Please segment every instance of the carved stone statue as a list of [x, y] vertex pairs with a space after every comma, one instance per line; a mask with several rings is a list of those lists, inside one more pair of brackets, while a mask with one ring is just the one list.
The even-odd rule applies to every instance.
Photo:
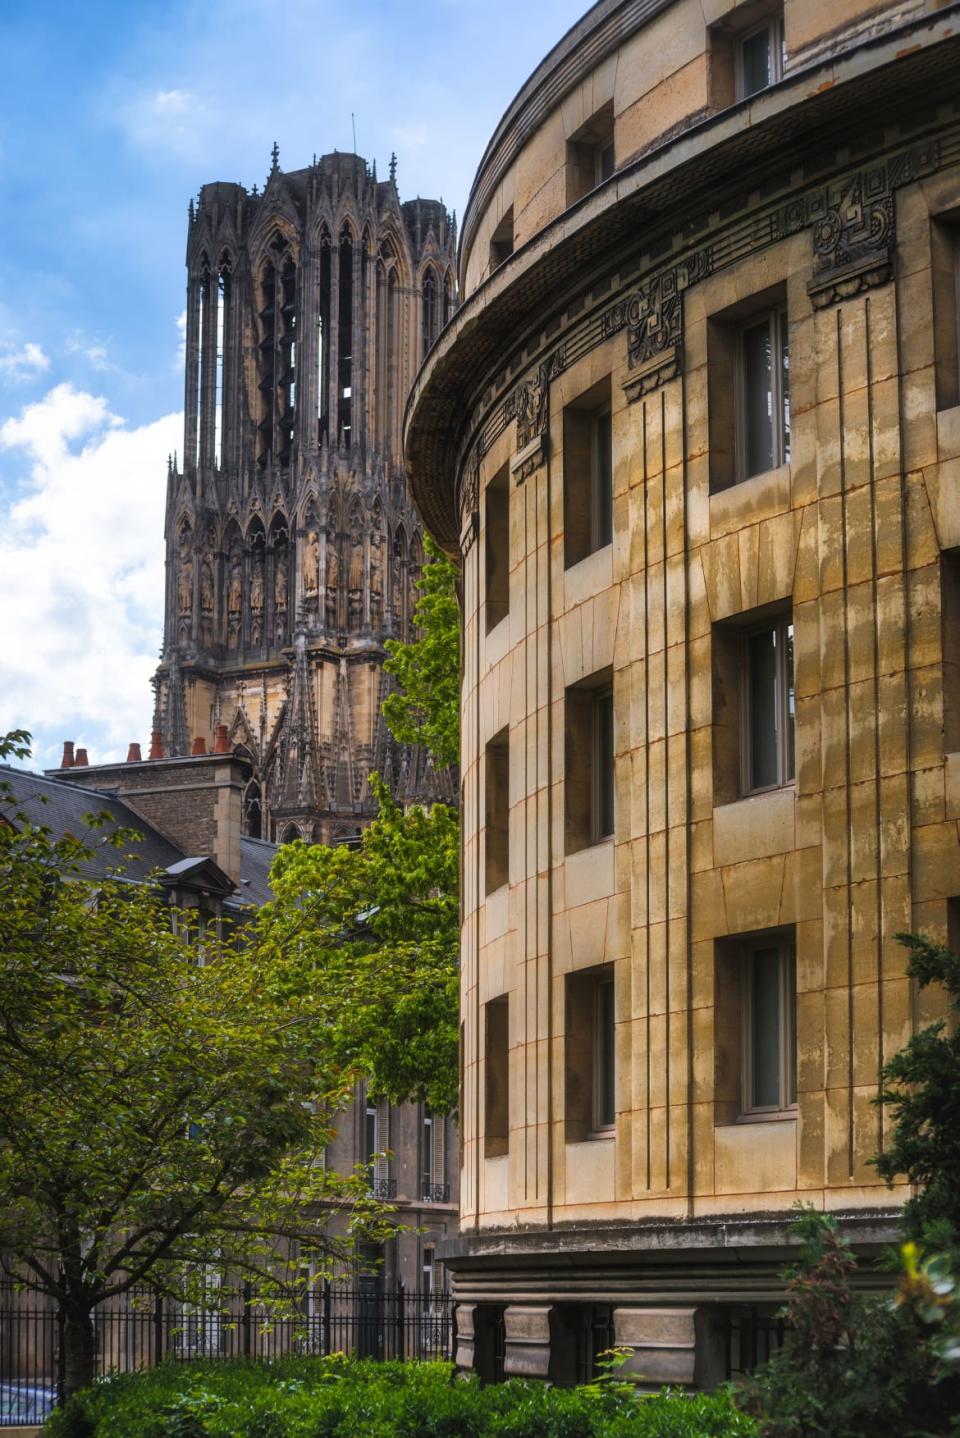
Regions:
[[214, 604], [214, 590], [212, 562], [208, 555], [204, 555], [201, 563], [200, 582], [200, 603], [202, 612], [211, 614]]
[[315, 595], [318, 589], [319, 579], [319, 536], [316, 530], [311, 530], [308, 534], [306, 539], [304, 559], [304, 590], [307, 595]]
[[288, 559], [286, 546], [279, 546], [276, 552], [276, 560], [274, 586], [274, 605], [277, 610], [285, 610], [287, 605], [288, 583]]
[[350, 535], [350, 549], [348, 595], [348, 621], [351, 628], [358, 628], [362, 620], [363, 606], [363, 536], [361, 530], [355, 526]]
[[242, 600], [242, 562], [239, 554], [235, 553], [231, 556], [228, 595], [228, 613], [233, 614], [239, 613]]
[[383, 573], [382, 550], [382, 537], [379, 530], [374, 530], [370, 537], [369, 584], [370, 596], [370, 615], [371, 625], [376, 628], [380, 626], [382, 618]]
[[337, 628], [339, 575], [340, 568], [339, 559], [339, 551], [336, 533], [331, 530], [327, 530], [325, 618], [327, 628], [331, 630]]
[[191, 614], [193, 601], [193, 583], [192, 548], [188, 539], [181, 544], [179, 559], [177, 583], [178, 607], [179, 614]]
[[255, 552], [253, 562], [253, 570], [250, 591], [250, 602], [251, 610], [257, 612], [262, 611], [264, 599], [264, 563], [262, 550], [258, 548]]

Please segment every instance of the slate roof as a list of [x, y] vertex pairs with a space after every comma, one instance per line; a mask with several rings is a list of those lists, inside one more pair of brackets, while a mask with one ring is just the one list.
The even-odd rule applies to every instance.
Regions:
[[[33, 822], [47, 826], [56, 836], [69, 834], [88, 843], [94, 852], [82, 871], [92, 876], [105, 875], [125, 851], [136, 856], [124, 865], [127, 878], [145, 878], [154, 870], [173, 871], [173, 876], [184, 873], [204, 856], [186, 854], [116, 796], [59, 781], [21, 769], [0, 764], [0, 783], [7, 785], [14, 805]], [[227, 907], [261, 905], [273, 897], [266, 878], [278, 847], [268, 842], [241, 836], [241, 878], [236, 892], [227, 901]], [[119, 827], [134, 829], [144, 838], [123, 851], [102, 842], [103, 835]], [[84, 821], [87, 814], [106, 814], [112, 822], [104, 830], [88, 832]], [[9, 807], [0, 795], [0, 813]]]

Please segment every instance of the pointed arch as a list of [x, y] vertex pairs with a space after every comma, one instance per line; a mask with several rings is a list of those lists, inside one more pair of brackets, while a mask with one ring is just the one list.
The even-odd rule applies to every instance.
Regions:
[[437, 272], [432, 264], [427, 264], [421, 276], [421, 364], [425, 358], [436, 338], [439, 326], [440, 300]]

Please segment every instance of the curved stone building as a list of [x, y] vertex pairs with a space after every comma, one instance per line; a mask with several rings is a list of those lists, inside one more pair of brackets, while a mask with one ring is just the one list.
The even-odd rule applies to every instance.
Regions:
[[188, 225], [184, 453], [168, 478], [166, 614], [154, 726], [167, 757], [212, 747], [219, 725], [226, 725], [225, 745], [247, 758], [244, 829], [256, 838], [351, 840], [376, 809], [367, 785], [371, 769], [382, 772], [402, 798], [430, 798], [437, 786], [425, 755], [395, 745], [382, 720], [384, 640], [409, 637], [423, 545], [400, 462], [402, 403], [416, 369], [453, 310], [455, 223], [437, 200], [399, 201], [394, 162], [385, 181], [357, 154], [327, 154], [300, 171], [283, 172], [275, 149], [265, 190], [223, 182], [204, 185]]
[[960, 5], [793, 0], [600, 0], [548, 55], [507, 110], [482, 158], [462, 225], [459, 308], [418, 374], [405, 416], [406, 466], [424, 523], [463, 567], [462, 1239], [448, 1253], [460, 1300], [460, 1362], [487, 1372], [582, 1378], [611, 1340], [628, 1346], [637, 1381], [708, 1383], [752, 1364], [774, 1343], [790, 1208], [799, 1199], [834, 1212], [863, 1252], [890, 1238], [905, 1190], [888, 1191], [870, 1166], [889, 1121], [876, 1105], [881, 1065], [940, 1006], [909, 986], [898, 930], [946, 934], [960, 886], [960, 390], [958, 386], [958, 257], [960, 253]]

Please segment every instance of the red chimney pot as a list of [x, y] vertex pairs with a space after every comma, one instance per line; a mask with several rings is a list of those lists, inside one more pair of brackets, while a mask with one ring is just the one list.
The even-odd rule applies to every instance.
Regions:
[[194, 738], [192, 746], [192, 756], [202, 756], [206, 754], [206, 740], [204, 736], [198, 736]]
[[81, 747], [76, 750], [74, 762], [74, 767], [83, 767], [88, 766], [88, 754], [86, 748]]
[[141, 746], [138, 742], [131, 742], [128, 747], [127, 762], [142, 762]]
[[217, 724], [216, 729], [214, 748], [214, 753], [219, 754], [229, 753], [231, 750], [228, 727], [226, 724]]
[[73, 767], [75, 763], [74, 752], [74, 741], [64, 741], [62, 758], [60, 768], [66, 769]]
[[161, 731], [157, 730], [153, 730], [151, 734], [151, 741], [149, 753], [149, 757], [151, 760], [164, 758], [164, 750]]

